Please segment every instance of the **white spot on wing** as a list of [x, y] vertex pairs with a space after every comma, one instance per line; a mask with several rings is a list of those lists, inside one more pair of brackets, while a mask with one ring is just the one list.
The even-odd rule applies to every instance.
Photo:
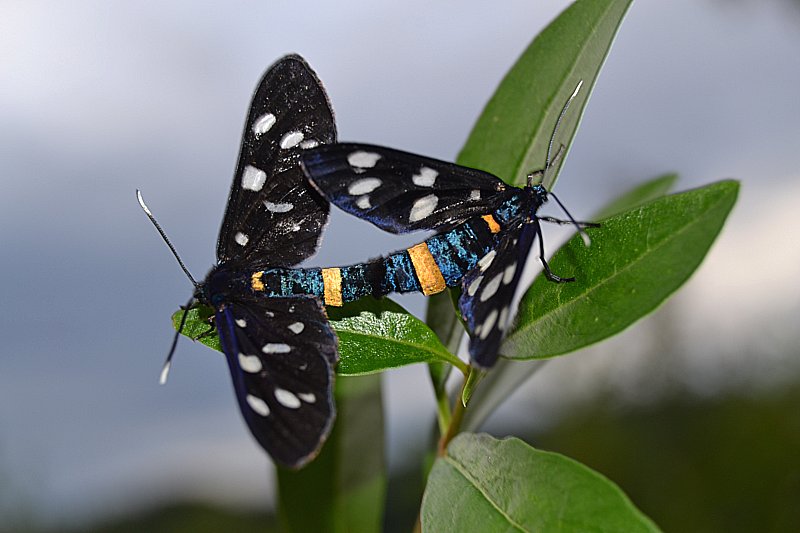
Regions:
[[279, 388], [276, 388], [274, 393], [277, 401], [284, 406], [288, 408], [295, 409], [300, 407], [301, 405], [300, 399], [293, 393], [287, 390]]
[[356, 202], [356, 206], [364, 210], [369, 209], [371, 206], [370, 200], [368, 195], [364, 195], [360, 197], [359, 197], [357, 201]]
[[239, 353], [238, 358], [240, 368], [246, 372], [253, 373], [258, 373], [263, 369], [262, 364], [260, 359], [258, 356]]
[[357, 151], [348, 155], [347, 159], [349, 164], [353, 167], [362, 168], [373, 168], [377, 162], [381, 158], [381, 154], [363, 151]]
[[242, 188], [253, 191], [260, 191], [263, 187], [266, 181], [266, 173], [263, 171], [251, 165], [247, 165], [242, 173], [241, 184]]
[[424, 219], [433, 213], [438, 203], [438, 197], [433, 193], [415, 201], [409, 215], [409, 222], [412, 223]]
[[502, 309], [499, 316], [498, 327], [501, 331], [505, 331], [509, 324], [509, 307], [507, 306]]
[[266, 113], [258, 118], [254, 123], [252, 127], [252, 130], [255, 135], [261, 135], [269, 131], [276, 122], [276, 117], [270, 113]]
[[349, 185], [348, 189], [348, 193], [354, 196], [358, 196], [370, 193], [383, 183], [380, 179], [372, 177], [358, 179]]
[[284, 343], [266, 343], [262, 348], [262, 352], [266, 354], [287, 353], [291, 351], [291, 347]]
[[236, 243], [242, 246], [245, 246], [249, 240], [249, 237], [245, 234], [241, 232], [237, 232], [235, 235], [234, 239]]
[[268, 211], [276, 213], [284, 213], [292, 210], [294, 206], [292, 203], [275, 203], [267, 201], [263, 202]]
[[515, 262], [510, 265], [505, 269], [502, 282], [507, 285], [513, 280], [516, 270], [517, 263]]
[[305, 325], [301, 322], [296, 322], [288, 326], [288, 330], [289, 329], [296, 334], [300, 334], [304, 329]]
[[481, 196], [481, 194], [480, 190], [476, 189], [475, 189], [471, 191], [469, 199], [472, 200], [480, 200]]
[[305, 140], [300, 143], [300, 148], [303, 149], [310, 149], [318, 146], [320, 142], [314, 139], [307, 139], [309, 140]]
[[484, 302], [491, 298], [497, 291], [499, 287], [503, 277], [503, 273], [499, 273], [486, 284], [482, 293], [480, 297], [480, 301]]
[[481, 272], [485, 272], [489, 267], [492, 263], [496, 255], [496, 250], [492, 250], [489, 252], [478, 261], [477, 266], [480, 268]]
[[480, 335], [480, 339], [486, 339], [493, 329], [496, 321], [498, 317], [498, 311], [494, 308], [489, 314], [483, 324], [481, 330]]
[[467, 289], [467, 292], [470, 297], [474, 296], [481, 283], [483, 280], [483, 276], [481, 275], [474, 279], [470, 284]]
[[246, 396], [246, 400], [251, 409], [258, 414], [265, 417], [270, 414], [270, 410], [266, 403], [261, 399], [253, 395], [249, 394]]
[[247, 325], [247, 323], [245, 319], [235, 319], [235, 323], [241, 328], [245, 328]]
[[281, 139], [280, 143], [280, 147], [284, 149], [288, 149], [293, 147], [297, 145], [303, 140], [304, 136], [302, 132], [297, 131], [293, 131], [284, 135]]
[[300, 399], [307, 403], [315, 403], [316, 400], [316, 396], [312, 393], [299, 393], [298, 396]]
[[419, 174], [414, 175], [412, 178], [413, 183], [418, 186], [423, 187], [431, 187], [433, 186], [438, 175], [437, 171], [431, 168], [423, 166], [420, 170]]

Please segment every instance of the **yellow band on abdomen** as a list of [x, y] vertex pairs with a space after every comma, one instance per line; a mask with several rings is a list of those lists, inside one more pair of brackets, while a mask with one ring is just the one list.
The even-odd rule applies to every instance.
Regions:
[[429, 295], [438, 293], [442, 291], [446, 288], [446, 284], [441, 272], [428, 248], [427, 243], [423, 242], [408, 249], [407, 250], [419, 281], [424, 295]]
[[501, 231], [501, 228], [498, 222], [494, 218], [491, 214], [488, 214], [481, 217], [486, 222], [491, 233], [495, 234]]
[[323, 268], [322, 273], [324, 288], [324, 301], [326, 305], [341, 307], [343, 305], [341, 285], [341, 273], [340, 268]]
[[264, 285], [262, 279], [263, 271], [259, 271], [253, 273], [251, 277], [251, 285], [253, 290], [259, 292], [264, 290]]

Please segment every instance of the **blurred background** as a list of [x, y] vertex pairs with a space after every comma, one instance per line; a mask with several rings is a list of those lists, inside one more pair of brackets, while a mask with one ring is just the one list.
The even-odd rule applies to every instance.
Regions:
[[[8, 0], [0, 3], [0, 273], [3, 282], [0, 338], [0, 531], [56, 531], [195, 530], [265, 530], [272, 519], [274, 489], [272, 465], [247, 432], [238, 412], [223, 358], [201, 345], [181, 340], [168, 386], [158, 387], [158, 374], [173, 334], [168, 317], [191, 295], [191, 286], [134, 201], [138, 187], [197, 278], [210, 268], [250, 95], [264, 69], [289, 51], [305, 55], [326, 86], [336, 111], [341, 139], [383, 144], [448, 160], [454, 159], [487, 99], [526, 45], [569, 1], [405, 2], [399, 7], [366, 1], [314, 2], [45, 2]], [[800, 244], [795, 230], [800, 170], [800, 3], [790, 0], [678, 0], [634, 3], [601, 74], [557, 188], [574, 215], [583, 219], [635, 184], [665, 172], [680, 173], [679, 190], [731, 177], [744, 182], [738, 205], [700, 270], [669, 303], [613, 340], [547, 363], [490, 421], [486, 428], [497, 435], [522, 434], [531, 444], [565, 453], [610, 477], [666, 531], [796, 531], [800, 524], [800, 331]], [[393, 472], [390, 524], [409, 530], [391, 518], [419, 504], [402, 483], [413, 479], [433, 420], [434, 405], [424, 366], [391, 371], [384, 376], [390, 465]], [[335, 212], [315, 264], [349, 264], [404, 245], [355, 220]], [[400, 302], [418, 315], [425, 311], [422, 297], [403, 297]], [[559, 245], [556, 234], [546, 242], [551, 252]]]

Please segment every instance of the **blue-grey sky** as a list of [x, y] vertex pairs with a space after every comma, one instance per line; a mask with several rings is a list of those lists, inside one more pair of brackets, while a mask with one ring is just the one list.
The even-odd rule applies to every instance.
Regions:
[[[240, 504], [262, 503], [271, 497], [271, 466], [240, 421], [223, 358], [202, 346], [181, 342], [168, 386], [157, 385], [158, 372], [172, 335], [168, 316], [191, 295], [191, 287], [135, 203], [134, 190], [139, 187], [197, 278], [210, 267], [251, 92], [264, 69], [287, 52], [302, 53], [324, 81], [336, 112], [341, 139], [382, 144], [452, 160], [499, 80], [538, 31], [569, 3], [564, 1], [426, 2], [380, 3], [348, 0], [339, 2], [144, 3], [140, 2], [4, 2], [0, 8], [0, 231], [3, 316], [0, 320], [0, 519], [22, 512], [42, 520], [66, 523], [97, 514], [115, 513], [165, 497], [197, 495]], [[681, 173], [680, 189], [728, 177], [743, 179], [743, 190], [731, 222], [694, 280], [663, 310], [679, 316], [680, 335], [709, 348], [707, 358], [680, 361], [688, 382], [699, 389], [722, 387], [714, 369], [733, 365], [763, 376], [783, 367], [772, 359], [755, 363], [736, 359], [744, 346], [796, 346], [796, 331], [786, 332], [787, 317], [796, 317], [800, 300], [800, 247], [795, 232], [795, 204], [800, 197], [799, 160], [800, 12], [790, 1], [676, 1], [634, 3], [599, 80], [559, 183], [559, 196], [582, 218], [637, 182], [669, 170]], [[433, 408], [424, 370], [414, 367], [389, 373], [387, 396], [392, 457], [424, 438], [429, 421], [417, 415]], [[401, 245], [337, 212], [316, 263], [352, 263]], [[613, 358], [587, 357], [581, 368], [613, 365]], [[424, 309], [421, 297], [401, 300], [416, 313]]]

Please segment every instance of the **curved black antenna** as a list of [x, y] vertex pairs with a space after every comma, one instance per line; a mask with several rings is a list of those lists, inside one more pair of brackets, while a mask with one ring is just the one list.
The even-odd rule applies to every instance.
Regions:
[[194, 296], [186, 305], [181, 308], [184, 311], [181, 320], [179, 327], [176, 331], [168, 354], [160, 375], [159, 382], [162, 385], [166, 383], [171, 366], [171, 360], [176, 349], [179, 337], [184, 327], [188, 315], [188, 311], [194, 299]]
[[579, 80], [578, 84], [560, 112], [550, 138], [547, 151], [544, 169], [530, 173], [527, 177], [527, 185], [531, 186], [535, 177], [541, 177], [543, 183], [547, 171], [556, 164], [563, 154], [565, 146], [561, 146], [553, 159], [551, 160], [552, 151], [557, 133], [561, 123], [571, 103], [575, 99], [583, 84], [583, 80]]
[[198, 283], [193, 277], [179, 256], [175, 248], [168, 238], [166, 234], [154, 217], [144, 201], [141, 193], [139, 189], [136, 190], [138, 203], [157, 230], [173, 254], [182, 269], [196, 289], [199, 285]]
[[[156, 220], [144, 201], [141, 192], [137, 188], [136, 193], [139, 204], [173, 254], [181, 268], [196, 289], [200, 286], [193, 277], [178, 254], [175, 248], [160, 225]], [[171, 360], [176, 349], [179, 337], [182, 332], [186, 322], [189, 308], [194, 300], [194, 295], [186, 305], [182, 307], [184, 312], [179, 327], [174, 335], [172, 343], [160, 375], [159, 381], [162, 385], [166, 383], [171, 365]]]

